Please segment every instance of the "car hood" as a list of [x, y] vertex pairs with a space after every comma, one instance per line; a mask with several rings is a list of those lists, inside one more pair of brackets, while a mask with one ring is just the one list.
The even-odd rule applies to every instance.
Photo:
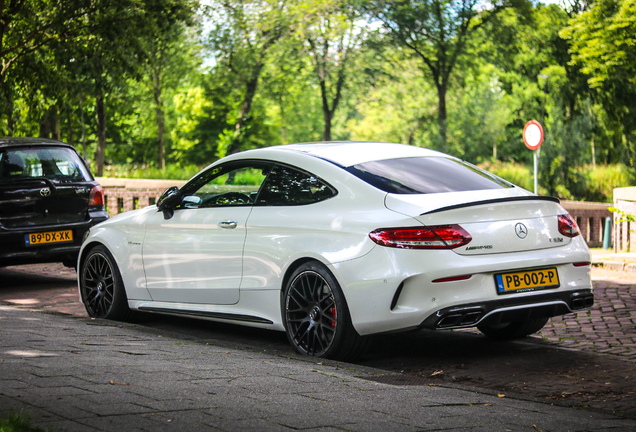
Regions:
[[513, 188], [505, 190], [491, 190], [418, 195], [404, 195], [388, 194], [385, 200], [386, 207], [394, 211], [408, 215], [425, 225], [439, 225], [458, 224], [473, 237], [467, 245], [452, 250], [461, 255], [479, 255], [528, 251], [559, 247], [569, 243], [573, 240], [559, 233], [557, 216], [568, 213], [555, 198], [537, 196], [521, 188]]

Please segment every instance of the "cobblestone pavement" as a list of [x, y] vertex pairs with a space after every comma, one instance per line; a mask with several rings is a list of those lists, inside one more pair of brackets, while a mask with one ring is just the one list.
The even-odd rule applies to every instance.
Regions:
[[486, 340], [474, 329], [455, 331], [463, 336], [444, 337], [447, 341], [421, 332], [413, 336], [397, 335], [381, 339], [382, 353], [376, 352], [363, 364], [392, 370], [400, 373], [378, 378], [383, 382], [393, 383], [401, 381], [408, 384], [449, 385], [473, 386], [574, 407], [584, 407], [609, 411], [636, 419], [636, 273], [594, 268], [592, 272], [596, 305], [593, 310], [552, 318], [540, 333], [518, 342], [509, 343]]
[[[592, 272], [595, 289], [596, 307], [592, 310], [552, 319], [541, 333], [518, 342], [493, 342], [474, 330], [408, 333], [379, 337], [368, 355], [358, 363], [386, 371], [386, 375], [365, 377], [382, 382], [405, 385], [454, 386], [487, 389], [497, 393], [573, 407], [584, 407], [636, 418], [636, 279], [636, 273], [594, 268]], [[30, 309], [41, 310], [76, 316], [86, 316], [78, 300], [74, 271], [57, 265], [41, 265], [0, 269], [1, 284], [15, 289], [0, 289], [0, 301]], [[265, 342], [267, 351], [277, 351], [284, 356], [290, 354], [284, 338], [272, 337], [265, 332], [255, 333], [236, 327], [229, 327], [222, 331], [228, 340], [240, 333], [248, 345], [264, 351], [260, 344]], [[180, 331], [194, 335], [203, 325], [185, 323]], [[32, 283], [23, 284], [25, 279], [30, 279]]]
[[600, 269], [594, 269], [594, 282], [595, 308], [589, 311], [559, 317], [551, 319], [550, 326], [541, 331], [541, 336], [546, 340], [558, 343], [563, 346], [599, 353], [604, 353], [619, 356], [631, 362], [636, 362], [636, 290], [634, 286], [636, 282], [636, 274]]

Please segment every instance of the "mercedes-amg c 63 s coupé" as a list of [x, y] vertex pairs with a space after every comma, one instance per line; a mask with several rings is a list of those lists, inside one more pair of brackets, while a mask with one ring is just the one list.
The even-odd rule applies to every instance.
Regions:
[[459, 159], [435, 151], [399, 144], [357, 142], [301, 144], [264, 148], [231, 155], [210, 165], [182, 187], [167, 189], [155, 205], [119, 215], [92, 228], [83, 243], [78, 262], [78, 279], [81, 298], [91, 316], [125, 321], [138, 311], [195, 317], [285, 331], [293, 348], [303, 354], [346, 360], [358, 356], [366, 347], [370, 335], [416, 329], [451, 329], [475, 327], [488, 336], [503, 339], [523, 337], [539, 331], [551, 317], [590, 308], [594, 301], [590, 276], [590, 254], [576, 224], [555, 198], [538, 196]]

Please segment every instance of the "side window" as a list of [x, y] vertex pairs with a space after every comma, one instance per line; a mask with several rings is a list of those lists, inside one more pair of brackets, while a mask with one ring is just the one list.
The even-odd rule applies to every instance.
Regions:
[[336, 195], [336, 191], [322, 180], [311, 174], [287, 167], [281, 166], [275, 166], [268, 178], [258, 198], [258, 204], [276, 206], [310, 204], [324, 200]]
[[214, 168], [202, 174], [190, 184], [184, 188], [184, 195], [181, 208], [203, 208], [227, 206], [253, 205], [259, 190], [269, 171], [267, 164], [257, 162], [250, 164], [229, 164]]

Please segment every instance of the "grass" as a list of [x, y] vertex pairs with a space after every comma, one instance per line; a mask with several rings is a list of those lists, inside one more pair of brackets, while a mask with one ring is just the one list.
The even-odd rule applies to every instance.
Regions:
[[120, 165], [108, 165], [104, 167], [103, 177], [116, 178], [141, 179], [183, 180], [188, 180], [200, 171], [203, 167], [192, 165], [181, 166], [176, 164], [168, 164], [162, 171], [153, 166], [132, 164], [122, 164]]
[[43, 429], [35, 427], [30, 426], [29, 421], [29, 415], [22, 415], [15, 413], [11, 413], [8, 417], [4, 419], [0, 418], [0, 432], [45, 432], [49, 429]]

